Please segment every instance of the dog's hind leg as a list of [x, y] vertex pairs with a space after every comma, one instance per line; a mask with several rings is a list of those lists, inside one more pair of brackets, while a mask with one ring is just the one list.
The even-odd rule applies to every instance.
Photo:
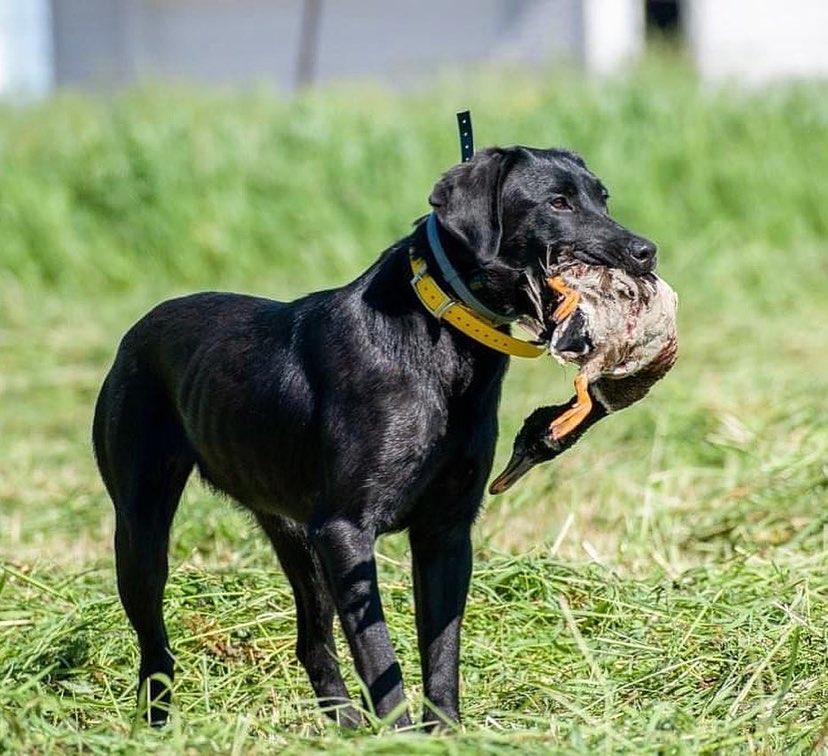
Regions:
[[164, 678], [173, 678], [173, 658], [168, 646], [162, 611], [163, 594], [168, 572], [167, 554], [170, 528], [183, 488], [194, 464], [194, 457], [179, 422], [161, 391], [149, 385], [132, 370], [126, 379], [119, 375], [126, 372], [117, 363], [102, 389], [97, 405], [93, 435], [99, 466], [116, 511], [115, 549], [118, 590], [126, 613], [137, 635], [140, 649], [139, 706], [151, 724], [160, 725], [167, 720], [171, 692]]
[[319, 561], [302, 526], [280, 516], [256, 513], [257, 519], [269, 538], [293, 590], [297, 617], [297, 656], [306, 671], [319, 702], [329, 716], [345, 727], [357, 727], [361, 722], [361, 717], [353, 706], [340, 671], [333, 633], [333, 623], [335, 611]]

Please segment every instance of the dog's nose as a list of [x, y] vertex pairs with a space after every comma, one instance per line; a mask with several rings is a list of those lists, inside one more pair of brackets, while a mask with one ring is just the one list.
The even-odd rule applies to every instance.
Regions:
[[655, 264], [657, 249], [656, 245], [647, 239], [639, 238], [633, 241], [629, 247], [629, 253], [634, 262], [643, 269], [651, 271]]

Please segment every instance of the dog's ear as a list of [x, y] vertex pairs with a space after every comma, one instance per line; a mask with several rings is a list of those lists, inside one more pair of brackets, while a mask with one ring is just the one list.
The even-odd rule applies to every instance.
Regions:
[[501, 208], [501, 192], [503, 181], [513, 161], [512, 151], [499, 148], [487, 148], [476, 153], [470, 161], [455, 166], [445, 173], [433, 188], [429, 201], [443, 227], [463, 243], [482, 261], [490, 260], [498, 254], [502, 233]]

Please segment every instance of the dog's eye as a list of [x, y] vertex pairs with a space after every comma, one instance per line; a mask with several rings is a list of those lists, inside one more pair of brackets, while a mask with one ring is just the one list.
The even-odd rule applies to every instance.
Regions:
[[573, 208], [569, 201], [566, 197], [562, 195], [558, 195], [551, 200], [551, 206], [557, 211], [571, 211]]

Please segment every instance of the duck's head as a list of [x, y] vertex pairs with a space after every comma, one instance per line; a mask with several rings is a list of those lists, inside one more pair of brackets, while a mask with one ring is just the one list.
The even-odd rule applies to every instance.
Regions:
[[540, 407], [526, 418], [522, 427], [514, 441], [512, 456], [504, 469], [489, 486], [490, 494], [499, 494], [504, 492], [533, 467], [539, 463], [553, 459], [557, 454], [557, 444], [549, 434], [549, 427], [553, 419], [562, 412], [565, 407], [559, 406]]
[[504, 469], [489, 486], [489, 493], [493, 495], [503, 493], [535, 466], [541, 463], [552, 460], [575, 444], [590, 426], [608, 414], [600, 402], [594, 401], [589, 415], [576, 430], [558, 440], [553, 439], [549, 428], [553, 420], [569, 408], [569, 404], [547, 406], [539, 408], [530, 414], [526, 419], [514, 442], [512, 456]]

